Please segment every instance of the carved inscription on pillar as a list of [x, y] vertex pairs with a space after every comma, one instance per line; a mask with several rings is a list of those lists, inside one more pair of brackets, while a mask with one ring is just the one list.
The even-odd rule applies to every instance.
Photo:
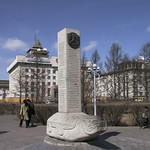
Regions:
[[65, 42], [63, 42], [59, 44], [59, 57], [58, 62], [59, 60], [59, 70], [58, 74], [59, 78], [59, 84], [58, 82], [59, 86], [59, 90], [60, 88], [59, 93], [59, 100], [60, 98], [59, 103], [59, 108], [61, 108], [61, 110], [65, 111], [66, 109], [66, 102], [65, 100], [66, 96], [65, 98], [66, 94], [66, 88], [65, 90], [66, 86], [65, 79], [66, 74], [64, 70], [65, 62], [65, 56], [64, 52], [65, 48], [64, 45], [65, 47]]
[[79, 95], [80, 91], [80, 80], [79, 82], [80, 76], [80, 70], [78, 69], [80, 64], [79, 61], [80, 63], [80, 57], [77, 51], [77, 50], [72, 49], [68, 49], [67, 58], [68, 56], [68, 62], [71, 62], [69, 63], [68, 64], [68, 72], [67, 70], [68, 74], [68, 98], [69, 100], [68, 105], [69, 109], [74, 109], [74, 111], [79, 108], [80, 108], [80, 96], [79, 98], [80, 94]]

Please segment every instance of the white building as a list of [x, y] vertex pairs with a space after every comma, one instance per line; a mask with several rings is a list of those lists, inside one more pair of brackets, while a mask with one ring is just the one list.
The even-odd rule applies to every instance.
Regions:
[[146, 62], [141, 60], [140, 61], [134, 60], [132, 61], [130, 61], [124, 62], [118, 65], [118, 69], [111, 72], [103, 73], [100, 78], [101, 79], [97, 79], [97, 95], [101, 100], [101, 98], [115, 100], [133, 100], [150, 101], [150, 62]]
[[57, 82], [58, 62], [58, 57], [54, 56], [52, 56], [49, 60], [48, 56], [49, 57], [47, 49], [44, 48], [43, 49], [39, 40], [37, 40], [33, 46], [32, 48], [27, 51], [27, 57], [22, 55], [17, 55], [15, 60], [13, 61], [7, 69], [7, 71], [9, 74], [9, 93], [10, 91], [9, 97], [29, 97], [38, 99], [39, 101], [51, 98], [57, 98], [58, 93], [57, 86]]
[[9, 92], [9, 81], [7, 80], [0, 80], [0, 100], [3, 99], [5, 99]]

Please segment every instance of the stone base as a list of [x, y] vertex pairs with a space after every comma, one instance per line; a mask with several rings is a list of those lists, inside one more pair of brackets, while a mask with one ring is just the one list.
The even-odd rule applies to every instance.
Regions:
[[47, 136], [44, 138], [44, 142], [50, 145], [55, 146], [69, 147], [70, 145], [70, 147], [74, 146], [78, 146], [83, 145], [88, 143], [84, 142], [77, 142], [69, 141], [65, 141], [50, 137], [51, 136]]
[[106, 120], [100, 117], [90, 116], [84, 113], [63, 113], [57, 112], [59, 113], [56, 113], [47, 120], [47, 135], [54, 138], [67, 141], [84, 141], [89, 140], [94, 138], [106, 130], [107, 126]]
[[111, 146], [114, 144], [109, 144], [109, 143], [104, 141], [104, 139], [102, 139], [100, 135], [98, 137], [90, 141], [86, 142], [74, 142], [58, 140], [58, 139], [50, 137], [51, 136], [46, 136], [44, 139], [44, 141], [39, 142], [35, 144], [27, 146], [22, 150], [96, 150], [113, 149], [118, 150], [118, 148]]

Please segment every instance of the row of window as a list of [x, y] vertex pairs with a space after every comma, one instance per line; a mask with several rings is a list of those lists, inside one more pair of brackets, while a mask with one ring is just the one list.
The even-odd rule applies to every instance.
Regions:
[[[25, 75], [25, 78], [26, 80], [29, 79], [29, 75]], [[47, 77], [43, 75], [41, 77], [37, 76], [40, 78], [45, 79]], [[35, 79], [35, 75], [31, 75], [31, 79]], [[47, 76], [48, 81], [50, 78], [51, 80], [51, 76]], [[53, 76], [53, 80], [56, 80], [56, 76]]]
[[140, 69], [144, 69], [144, 66], [146, 66], [142, 63], [136, 63], [138, 62], [134, 63], [136, 62], [130, 62], [132, 63], [122, 64], [119, 66], [119, 69], [128, 69], [135, 68]]
[[[28, 94], [29, 90], [27, 88], [26, 91], [25, 95], [26, 97], [30, 97], [31, 94], [31, 97], [35, 97], [36, 95], [36, 93], [34, 93]], [[51, 94], [51, 88], [48, 88], [47, 93], [48, 96], [52, 95]], [[33, 92], [35, 91], [31, 89], [31, 92]]]
[[[38, 73], [46, 73], [46, 70], [44, 69], [40, 70], [42, 69], [38, 69], [37, 72]], [[36, 69], [31, 69], [32, 74], [33, 73], [36, 72]], [[52, 70], [52, 73], [55, 74], [56, 74], [56, 71], [58, 70], [53, 69], [55, 70]], [[51, 70], [47, 70], [47, 74], [51, 74], [51, 71]], [[25, 72], [29, 72], [29, 69], [27, 68], [26, 67]]]
[[[28, 92], [27, 90], [25, 94], [27, 98], [28, 97], [31, 95], [31, 97], [35, 97], [36, 95], [36, 93], [32, 93], [30, 94], [26, 93]], [[58, 90], [56, 89], [54, 89], [54, 97], [57, 98], [58, 98]], [[51, 88], [48, 88], [47, 91], [47, 96], [51, 96]], [[32, 90], [32, 92], [33, 92], [33, 91]]]
[[[35, 82], [31, 82], [31, 87], [33, 87], [33, 89], [36, 83]], [[25, 84], [27, 87], [29, 84], [29, 82], [26, 81]], [[45, 86], [46, 85], [45, 82], [42, 82], [42, 86]], [[47, 85], [50, 86], [51, 84], [51, 82], [47, 82]], [[40, 85], [40, 82], [37, 82], [37, 85]], [[56, 82], [53, 82], [53, 85], [56, 85]]]

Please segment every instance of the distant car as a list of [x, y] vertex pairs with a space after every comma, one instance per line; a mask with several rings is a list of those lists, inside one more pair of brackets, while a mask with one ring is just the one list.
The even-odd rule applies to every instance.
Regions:
[[46, 104], [52, 104], [48, 101], [46, 102], [44, 103]]
[[56, 100], [54, 99], [50, 99], [48, 100], [44, 103], [49, 104], [56, 103]]

